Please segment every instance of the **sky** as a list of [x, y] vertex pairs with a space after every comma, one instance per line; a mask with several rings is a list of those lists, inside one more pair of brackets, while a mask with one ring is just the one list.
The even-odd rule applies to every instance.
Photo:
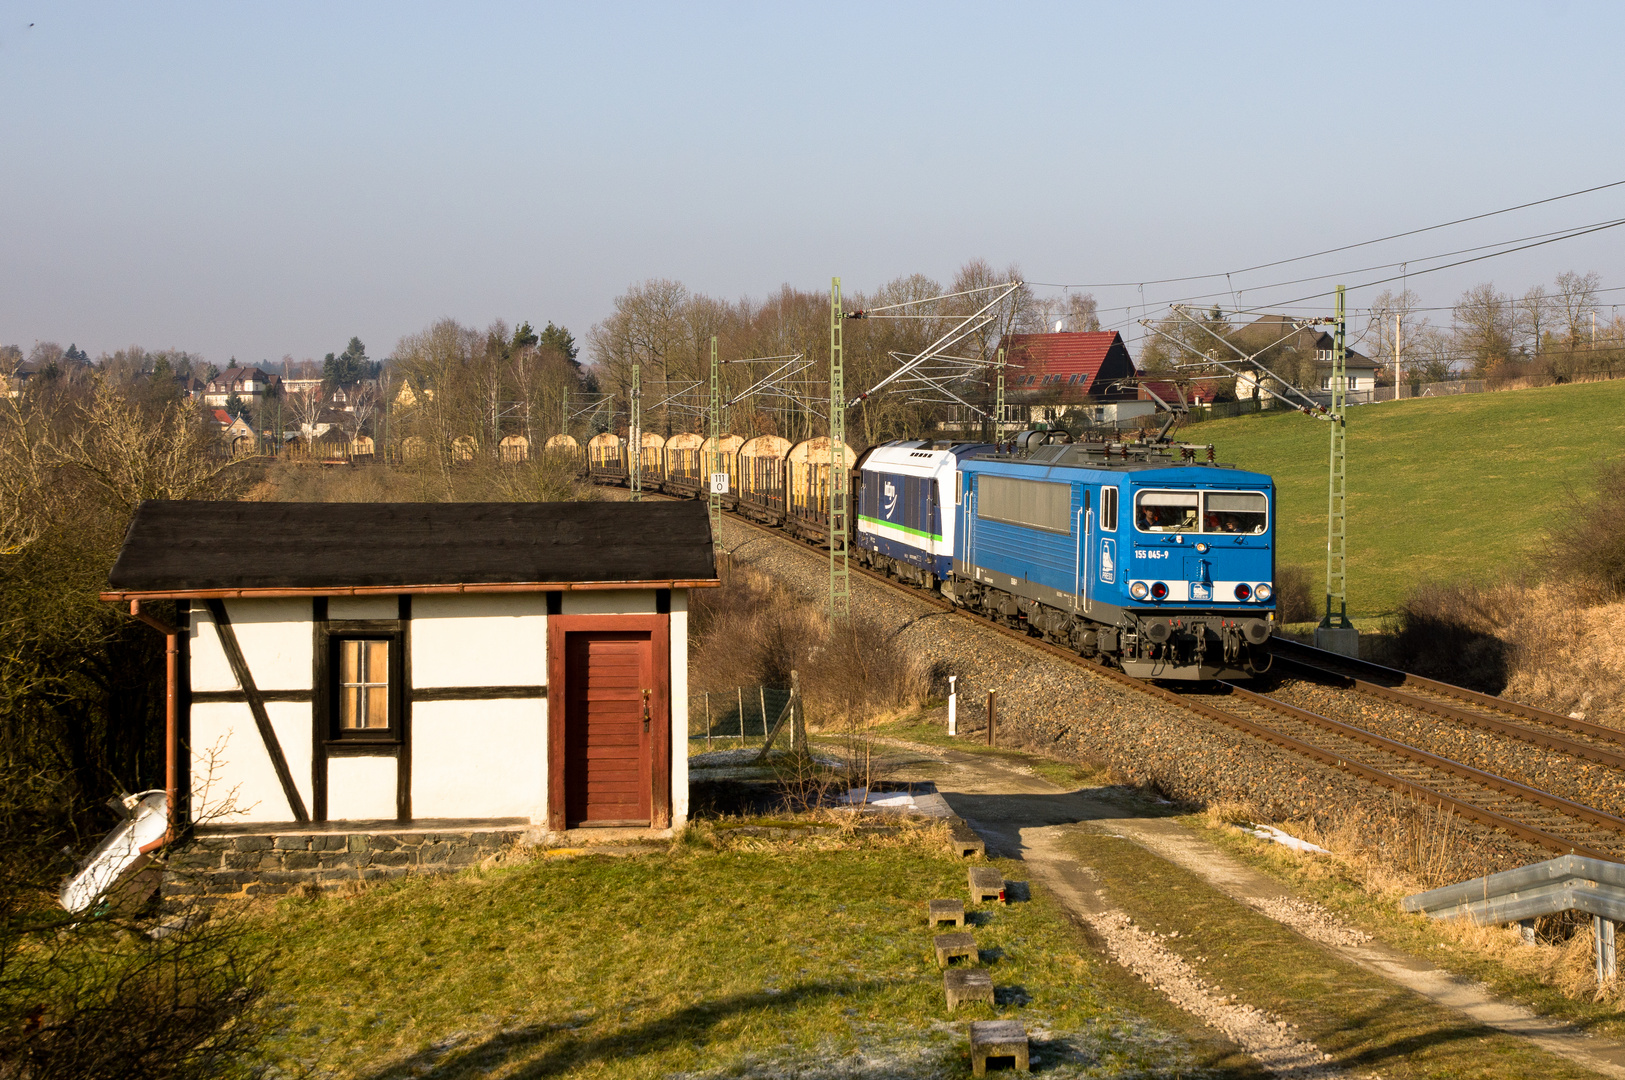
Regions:
[[[375, 358], [436, 320], [559, 322], [581, 339], [632, 283], [664, 277], [717, 297], [765, 296], [782, 286], [860, 291], [917, 271], [946, 282], [968, 258], [1015, 266], [1046, 295], [1078, 285], [1099, 299], [1107, 325], [1131, 330], [1178, 299], [1217, 293], [1225, 307], [1260, 308], [1400, 272], [1364, 268], [1410, 260], [1408, 285], [1439, 306], [1482, 280], [1517, 293], [1571, 268], [1625, 287], [1625, 227], [1428, 274], [1427, 256], [1625, 217], [1625, 186], [1302, 262], [1239, 273], [1243, 269], [1625, 179], [1617, 50], [1625, 39], [1625, 5], [1565, 3], [1229, 4], [635, 4], [89, 4], [0, 1], [0, 343], [73, 342], [93, 355], [127, 346], [187, 349], [216, 363], [320, 357], [359, 335]], [[1351, 291], [1350, 304], [1362, 305], [1388, 284]]]

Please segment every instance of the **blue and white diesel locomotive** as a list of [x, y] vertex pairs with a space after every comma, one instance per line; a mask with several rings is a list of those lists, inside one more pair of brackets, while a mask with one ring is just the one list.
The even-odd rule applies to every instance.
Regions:
[[1274, 628], [1274, 487], [1270, 476], [1197, 461], [1194, 449], [1142, 444], [1050, 443], [1045, 432], [1028, 432], [1007, 447], [967, 443], [895, 442], [873, 448], [860, 458], [854, 553], [862, 562], [940, 592], [959, 604], [1119, 666], [1137, 677], [1182, 680], [1250, 677], [1269, 668], [1266, 644]]

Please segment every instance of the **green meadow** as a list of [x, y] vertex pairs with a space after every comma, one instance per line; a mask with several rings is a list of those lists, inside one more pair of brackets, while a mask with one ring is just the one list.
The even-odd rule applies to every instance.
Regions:
[[[1351, 617], [1376, 621], [1394, 611], [1417, 581], [1459, 578], [1485, 579], [1526, 565], [1526, 556], [1540, 546], [1542, 533], [1571, 494], [1589, 492], [1596, 470], [1625, 444], [1625, 382], [1621, 381], [1353, 406], [1348, 413], [1347, 435], [1349, 595]], [[1329, 432], [1327, 423], [1296, 413], [1270, 412], [1188, 425], [1175, 436], [1185, 441], [1216, 444], [1218, 460], [1273, 475], [1278, 486], [1279, 562], [1310, 567], [1318, 596], [1325, 566]]]

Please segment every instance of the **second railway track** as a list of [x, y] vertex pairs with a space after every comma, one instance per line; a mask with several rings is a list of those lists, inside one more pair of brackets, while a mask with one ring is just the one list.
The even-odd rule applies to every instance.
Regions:
[[[1625, 859], [1625, 819], [1597, 808], [1353, 725], [1330, 718], [1239, 686], [1218, 683], [1218, 693], [1180, 693], [1110, 668], [1019, 630], [989, 620], [924, 591], [863, 567], [851, 566], [852, 573], [1029, 648], [1281, 748], [1552, 851], [1611, 860]], [[1282, 657], [1350, 691], [1463, 724], [1497, 738], [1510, 739], [1625, 771], [1625, 733], [1440, 683], [1282, 642]], [[728, 513], [728, 519], [809, 554], [821, 550], [742, 515]]]

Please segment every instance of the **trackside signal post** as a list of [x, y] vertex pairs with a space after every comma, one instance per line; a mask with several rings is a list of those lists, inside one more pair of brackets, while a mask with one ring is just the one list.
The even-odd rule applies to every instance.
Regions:
[[849, 522], [848, 494], [849, 486], [844, 417], [847, 404], [844, 396], [843, 313], [840, 295], [840, 279], [835, 276], [832, 280], [830, 339], [830, 404], [829, 427], [830, 450], [828, 543], [829, 547], [829, 616], [831, 624], [850, 621], [850, 582], [847, 538]]
[[1346, 584], [1346, 331], [1344, 286], [1337, 286], [1332, 356], [1330, 422], [1326, 597], [1325, 614], [1316, 631], [1316, 646], [1345, 655], [1358, 656], [1358, 632], [1347, 619]]

